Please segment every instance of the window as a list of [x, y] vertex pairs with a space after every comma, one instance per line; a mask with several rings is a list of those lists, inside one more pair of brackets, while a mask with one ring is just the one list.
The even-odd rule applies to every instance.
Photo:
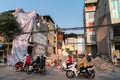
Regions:
[[114, 26], [113, 29], [114, 33], [114, 37], [116, 37], [120, 36], [120, 27], [116, 26]]
[[89, 12], [89, 18], [94, 18], [94, 12]]
[[[88, 26], [93, 26], [94, 24], [94, 22], [88, 22]], [[87, 29], [90, 31], [88, 32], [93, 32], [95, 30], [92, 28]]]
[[112, 0], [112, 8], [113, 18], [120, 18], [120, 0]]
[[92, 42], [96, 41], [96, 36], [94, 35], [90, 35], [90, 39]]

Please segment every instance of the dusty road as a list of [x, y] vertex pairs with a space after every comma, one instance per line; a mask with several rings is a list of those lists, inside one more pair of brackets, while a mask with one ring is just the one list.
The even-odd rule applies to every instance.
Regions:
[[[13, 72], [13, 68], [11, 67], [9, 67], [5, 65], [0, 65], [0, 80], [82, 80], [80, 79], [78, 78], [69, 79], [65, 76], [65, 72], [61, 71], [56, 69], [48, 70], [46, 75], [44, 75], [33, 73], [29, 75], [25, 73], [27, 72]], [[119, 77], [120, 73], [120, 72], [105, 72], [100, 70], [96, 70], [96, 77], [92, 80], [120, 80], [120, 75]], [[81, 79], [83, 80], [89, 80], [87, 79], [83, 78]]]

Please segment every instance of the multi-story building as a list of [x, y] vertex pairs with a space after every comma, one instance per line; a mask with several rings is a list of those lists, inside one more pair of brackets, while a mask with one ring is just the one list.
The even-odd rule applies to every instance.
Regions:
[[85, 51], [85, 41], [84, 34], [78, 34], [77, 39], [76, 41], [75, 41], [77, 45], [76, 44], [76, 49], [79, 55], [80, 53]]
[[48, 27], [48, 44], [47, 51], [49, 55], [51, 54], [55, 54], [56, 52], [56, 31], [55, 33], [56, 29], [55, 31], [56, 27], [55, 29], [55, 24], [51, 17], [48, 15], [44, 15], [43, 17], [44, 21], [45, 19]]
[[[36, 28], [38, 32], [39, 33], [33, 33], [33, 39], [35, 39], [35, 41], [31, 41], [36, 44], [37, 47], [38, 45], [39, 50], [38, 48], [37, 51], [39, 53], [47, 53], [48, 56], [50, 56], [50, 55], [55, 53], [56, 46], [55, 45], [56, 43], [55, 42], [56, 38], [55, 29], [54, 21], [52, 19], [49, 15], [45, 15], [43, 16], [37, 15], [37, 19], [36, 20], [37, 24]], [[36, 51], [36, 46], [34, 49], [34, 51]], [[35, 38], [34, 35], [34, 34], [36, 34]]]
[[[65, 55], [70, 54], [74, 55], [75, 54], [82, 54], [80, 53], [84, 52], [85, 48], [84, 35], [85, 34], [76, 34], [73, 33], [69, 34], [65, 34], [65, 41], [63, 50], [65, 54]], [[68, 53], [65, 53], [66, 52]]]
[[94, 16], [96, 8], [97, 2], [97, 0], [85, 0], [84, 3], [84, 9], [83, 13], [84, 17], [84, 27], [85, 41], [86, 48], [85, 48], [87, 52], [88, 53], [92, 53], [94, 56], [97, 52], [96, 41], [96, 37], [95, 30], [92, 28], [91, 27], [93, 26], [94, 22]]
[[[98, 0], [95, 14], [95, 20], [94, 24], [96, 27], [97, 44], [98, 52], [104, 55], [105, 55], [111, 59], [113, 59], [113, 55], [114, 57], [113, 53], [112, 55], [113, 51], [118, 50], [119, 52], [120, 48], [120, 32], [119, 34], [120, 30], [120, 0]], [[118, 52], [117, 57], [120, 58], [119, 54], [120, 55]]]
[[56, 52], [58, 55], [62, 55], [62, 48], [64, 45], [64, 33], [57, 25], [57, 32], [56, 33], [57, 37], [56, 41], [57, 43], [57, 47], [55, 48], [57, 48]]
[[[43, 16], [40, 15], [36, 13], [36, 18], [35, 22], [36, 21], [34, 25], [32, 31], [34, 31], [29, 34], [31, 34], [28, 40], [28, 52], [32, 54], [33, 56], [37, 53], [42, 53], [40, 54], [46, 53], [47, 50], [48, 54], [51, 53], [55, 53], [56, 45], [55, 47], [56, 42], [55, 44], [56, 37], [55, 30], [54, 22], [51, 17], [47, 15]], [[5, 43], [5, 37], [1, 36], [0, 35], [0, 40], [2, 43], [2, 47], [1, 47], [0, 48], [0, 58], [5, 58], [3, 57], [8, 55], [4, 53], [6, 53], [6, 47], [7, 43]], [[13, 12], [14, 14], [15, 10], [13, 10], [9, 12]], [[12, 46], [12, 44], [10, 48], [11, 50]], [[1, 45], [0, 43], [0, 47]]]

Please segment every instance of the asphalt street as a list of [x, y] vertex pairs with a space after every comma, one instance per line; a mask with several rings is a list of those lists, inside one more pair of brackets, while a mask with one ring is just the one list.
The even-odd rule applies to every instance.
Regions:
[[[68, 79], [65, 75], [65, 71], [61, 71], [55, 68], [53, 69], [47, 70], [47, 74], [45, 75], [40, 74], [36, 73], [29, 74], [29, 75], [25, 72], [15, 72], [13, 71], [13, 67], [11, 67], [4, 65], [0, 65], [0, 80], [88, 80], [90, 79], [81, 78], [83, 79], [78, 78]], [[120, 72], [107, 72], [100, 70], [96, 70], [96, 78], [95, 76], [94, 80], [120, 80], [120, 75], [119, 77]]]

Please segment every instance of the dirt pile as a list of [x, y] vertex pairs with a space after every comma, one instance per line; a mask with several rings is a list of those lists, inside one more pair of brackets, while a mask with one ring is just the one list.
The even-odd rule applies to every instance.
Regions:
[[106, 60], [102, 58], [98, 57], [97, 56], [94, 60], [95, 67], [98, 69], [104, 70], [107, 71], [120, 71], [120, 68], [116, 67], [113, 63], [106, 59]]

